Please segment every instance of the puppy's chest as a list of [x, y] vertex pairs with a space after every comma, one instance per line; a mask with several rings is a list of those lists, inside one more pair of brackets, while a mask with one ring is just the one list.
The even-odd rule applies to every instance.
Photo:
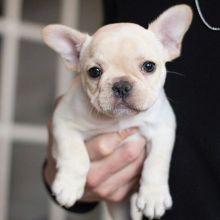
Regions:
[[82, 133], [85, 141], [86, 140], [99, 134], [111, 132], [117, 132], [127, 128], [134, 127], [139, 127], [140, 129], [140, 133], [144, 133], [141, 131], [146, 131], [150, 129], [150, 125], [148, 124], [147, 120], [143, 120], [145, 119], [141, 117], [133, 117], [122, 120], [114, 120], [110, 122], [108, 120], [108, 122], [96, 123], [98, 122], [94, 123], [94, 122], [87, 127], [89, 129], [85, 129]]

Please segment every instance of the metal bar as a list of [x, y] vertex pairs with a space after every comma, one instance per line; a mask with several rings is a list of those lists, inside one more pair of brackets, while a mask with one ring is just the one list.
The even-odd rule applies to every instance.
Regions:
[[11, 144], [9, 139], [8, 138], [4, 138], [0, 136], [0, 146], [1, 144], [0, 151], [0, 159], [1, 163], [0, 170], [0, 218], [1, 220], [5, 220], [9, 219], [7, 218], [8, 212], [7, 214], [8, 206], [9, 184], [9, 178], [11, 165], [10, 160], [11, 162]]
[[[61, 23], [65, 25], [69, 26], [73, 28], [77, 28], [78, 26], [79, 13], [79, 9], [80, 5], [79, 0], [64, 0], [62, 1], [61, 18]], [[70, 84], [72, 77], [73, 79], [73, 74], [70, 73], [70, 71], [68, 71], [61, 60], [62, 59], [58, 59], [57, 65], [57, 69], [56, 82], [56, 95], [58, 96], [62, 94], [66, 91]]]
[[37, 126], [29, 125], [15, 124], [12, 129], [11, 136], [12, 139], [18, 141], [30, 142], [46, 144], [48, 138], [47, 137], [47, 130], [45, 126]]
[[[61, 23], [69, 26], [75, 28], [78, 26], [79, 3], [79, 0], [62, 0], [61, 19]], [[57, 96], [63, 94], [67, 89], [73, 76], [67, 71], [60, 59], [58, 59], [57, 63], [56, 84], [56, 94]], [[65, 212], [61, 209], [52, 203], [50, 203], [50, 209], [49, 220], [65, 220], [66, 218], [66, 212]]]
[[20, 20], [22, 11], [23, 0], [4, 0], [4, 6], [5, 12], [5, 16], [9, 18], [8, 19], [16, 21]]
[[[2, 123], [9, 127], [13, 123], [15, 98], [16, 82], [17, 56], [18, 58], [18, 41], [17, 36], [9, 33], [4, 33], [3, 37], [2, 60], [1, 72], [2, 72], [1, 86], [0, 90], [1, 96], [0, 105], [1, 107], [0, 116]], [[2, 144], [0, 146], [0, 153], [1, 169], [0, 174], [1, 178], [0, 191], [0, 220], [7, 220], [8, 218], [7, 214], [8, 214], [9, 187], [10, 183], [10, 176], [11, 154], [11, 139], [7, 137], [1, 137]], [[5, 8], [5, 15], [8, 20], [14, 21], [12, 28], [18, 29], [16, 25], [20, 17], [21, 13], [22, 0], [4, 0]]]
[[[14, 113], [15, 94], [16, 86], [16, 72], [17, 66], [18, 46], [18, 42], [16, 38], [12, 35], [6, 34], [3, 41], [2, 56], [2, 77], [1, 84], [2, 82], [1, 89], [1, 120], [3, 124], [7, 125], [11, 124], [13, 119]], [[6, 214], [8, 198], [9, 184], [10, 168], [9, 164], [10, 164], [11, 141], [6, 139], [2, 145], [0, 146], [1, 150], [0, 159], [2, 165], [6, 170], [2, 172], [1, 178], [5, 179], [5, 184], [1, 185], [0, 186], [5, 193], [0, 195], [0, 215], [4, 215], [0, 219], [7, 219], [7, 214]]]
[[10, 21], [12, 20], [2, 18], [1, 20], [0, 18], [0, 33], [4, 35], [7, 34], [12, 34], [19, 38], [29, 39], [35, 41], [42, 42], [41, 31], [43, 27], [44, 26], [36, 23], [28, 22], [21, 22], [23, 23], [18, 22]]
[[37, 126], [25, 124], [18, 124], [10, 125], [10, 126], [6, 124], [0, 123], [0, 136], [3, 138], [7, 138], [11, 140], [26, 142], [30, 142], [46, 144], [48, 138], [47, 137], [47, 130], [45, 126]]

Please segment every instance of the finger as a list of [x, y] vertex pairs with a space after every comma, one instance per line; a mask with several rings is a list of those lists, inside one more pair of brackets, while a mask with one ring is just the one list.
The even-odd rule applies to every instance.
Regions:
[[95, 192], [92, 190], [85, 191], [84, 195], [83, 196], [80, 200], [80, 201], [85, 202], [93, 202], [103, 200], [113, 201], [114, 199], [116, 200], [117, 198], [120, 199], [120, 197], [124, 197], [124, 196], [128, 195], [129, 192], [133, 192], [133, 188], [134, 190], [137, 186], [139, 182], [139, 177], [137, 178], [135, 178], [131, 181], [127, 183], [121, 187], [118, 187], [114, 192], [110, 193], [105, 193], [104, 191], [96, 192]]
[[143, 162], [145, 158], [145, 152], [141, 152], [138, 158], [124, 169], [123, 169], [109, 178], [104, 182], [100, 185], [94, 189], [89, 188], [91, 187], [86, 187], [85, 193], [83, 197], [84, 201], [96, 201], [105, 195], [107, 196], [113, 194], [118, 188], [123, 186], [137, 178], [137, 176], [139, 180], [140, 173], [141, 167], [142, 169]]
[[131, 191], [133, 191], [133, 188], [139, 183], [139, 179], [137, 178], [135, 179], [134, 179], [130, 182], [129, 182], [121, 187], [120, 187], [111, 195], [107, 198], [108, 201], [117, 202], [121, 201], [122, 200], [128, 196]]
[[94, 161], [99, 160], [107, 156], [113, 152], [120, 144], [121, 142], [129, 136], [132, 135], [138, 131], [138, 129], [136, 128], [127, 128], [129, 129], [125, 129], [119, 132], [116, 132], [108, 133], [97, 136], [86, 142], [87, 149], [91, 160]]
[[145, 157], [145, 151], [141, 152], [138, 158], [123, 169], [109, 177], [108, 179], [101, 183], [98, 187], [94, 189], [95, 192], [103, 194], [111, 194], [116, 191], [116, 190], [134, 179], [138, 177], [140, 177], [140, 175]]
[[91, 190], [86, 190], [86, 188], [83, 196], [80, 200], [82, 202], [96, 202], [100, 200], [100, 196], [96, 193]]
[[143, 150], [145, 145], [145, 139], [141, 138], [135, 141], [131, 141], [124, 144], [119, 148], [112, 154], [104, 159], [93, 163], [90, 170], [88, 174], [87, 181], [88, 185], [94, 188], [98, 186], [112, 175], [128, 165], [138, 157]]
[[127, 185], [128, 182], [132, 182], [135, 178], [139, 180], [142, 166], [145, 158], [145, 151], [141, 152], [138, 158], [124, 169], [123, 169], [109, 178], [95, 189], [91, 189], [90, 187], [86, 186], [84, 195], [81, 200], [81, 201], [85, 201], [90, 202], [97, 201], [104, 197], [104, 194], [106, 198], [110, 195], [111, 195], [119, 189], [117, 188], [123, 187], [121, 186]]

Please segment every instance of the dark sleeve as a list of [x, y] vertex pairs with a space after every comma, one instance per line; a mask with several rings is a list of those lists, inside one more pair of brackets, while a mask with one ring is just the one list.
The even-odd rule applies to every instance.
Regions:
[[[77, 202], [74, 206], [67, 208], [66, 208], [62, 206], [62, 208], [66, 210], [66, 211], [78, 213], [85, 213], [90, 211], [94, 209], [98, 204], [98, 202]], [[52, 192], [50, 187], [47, 183], [45, 179], [44, 172], [44, 170], [47, 164], [47, 163], [46, 159], [43, 165], [42, 172], [42, 176], [45, 187], [49, 195], [56, 204], [60, 206], [61, 205], [57, 202], [55, 197]]]

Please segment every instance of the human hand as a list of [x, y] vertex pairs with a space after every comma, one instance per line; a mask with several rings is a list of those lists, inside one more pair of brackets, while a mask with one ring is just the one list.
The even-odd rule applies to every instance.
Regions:
[[125, 197], [138, 186], [141, 170], [144, 160], [146, 156], [145, 151], [145, 146], [146, 142], [143, 137], [134, 141], [122, 143], [126, 138], [138, 131], [138, 128], [131, 128], [117, 132], [107, 133], [93, 138], [86, 143], [87, 148], [90, 158], [91, 162], [91, 166], [88, 174], [86, 187], [84, 195], [81, 200], [89, 202], [92, 201], [106, 200], [111, 201], [120, 201]]
[[[89, 202], [102, 200], [115, 201], [119, 201], [121, 200], [138, 185], [141, 170], [145, 157], [145, 139], [143, 138], [121, 144], [125, 139], [136, 132], [137, 132], [137, 128], [131, 128], [118, 132], [108, 133], [97, 136], [93, 138], [86, 143], [87, 148], [91, 161], [91, 166], [88, 174], [85, 192], [81, 200]], [[51, 153], [52, 141], [51, 134], [49, 140], [47, 163], [44, 174], [46, 182], [50, 186], [52, 185], [56, 172], [56, 163]]]

